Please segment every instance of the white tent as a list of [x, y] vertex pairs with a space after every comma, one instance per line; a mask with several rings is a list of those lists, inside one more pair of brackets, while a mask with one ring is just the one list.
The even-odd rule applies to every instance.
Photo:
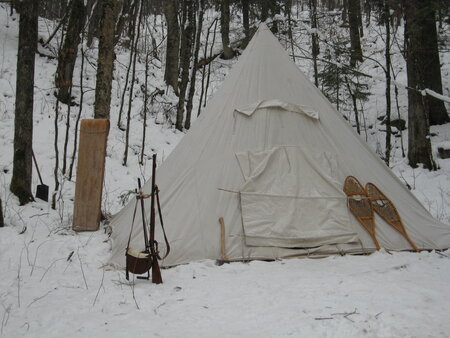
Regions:
[[[226, 254], [230, 260], [269, 259], [306, 255], [327, 255], [337, 253], [367, 253], [375, 250], [374, 242], [348, 210], [342, 184], [348, 175], [356, 176], [363, 184], [371, 182], [377, 185], [396, 205], [408, 233], [418, 247], [424, 249], [442, 249], [450, 247], [450, 227], [434, 219], [357, 134], [291, 60], [266, 25], [262, 24], [238, 62], [189, 132], [157, 170], [157, 183], [159, 187], [164, 221], [171, 248], [170, 254], [161, 264], [168, 266], [204, 259], [221, 259], [221, 229], [218, 219], [223, 216], [225, 227], [225, 240]], [[111, 222], [113, 231], [113, 250], [110, 263], [122, 268], [135, 203], [133, 199]], [[382, 247], [391, 250], [412, 250], [407, 241], [380, 218], [376, 217], [377, 239]], [[141, 219], [138, 211], [131, 246], [137, 250], [143, 247]], [[162, 233], [158, 223], [157, 238], [163, 247]], [[143, 190], [150, 192], [149, 181]], [[148, 199], [145, 210], [150, 211]]]

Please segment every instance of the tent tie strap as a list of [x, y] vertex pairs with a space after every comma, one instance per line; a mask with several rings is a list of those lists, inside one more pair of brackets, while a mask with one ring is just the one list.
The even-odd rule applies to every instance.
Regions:
[[136, 196], [137, 200], [143, 199], [147, 199], [151, 197], [151, 194], [144, 194], [141, 192], [137, 193]]

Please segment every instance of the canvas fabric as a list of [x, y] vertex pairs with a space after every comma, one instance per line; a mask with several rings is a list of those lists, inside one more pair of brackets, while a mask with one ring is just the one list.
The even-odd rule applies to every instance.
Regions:
[[[226, 254], [232, 260], [273, 259], [301, 256], [323, 256], [339, 253], [367, 253], [375, 250], [375, 245], [368, 234], [348, 211], [345, 196], [342, 191], [345, 178], [351, 174], [364, 183], [373, 182], [395, 203], [409, 235], [420, 249], [444, 249], [450, 247], [450, 227], [436, 220], [386, 166], [291, 60], [266, 25], [262, 24], [239, 60], [187, 134], [157, 170], [157, 178], [165, 227], [171, 246], [171, 254], [162, 262], [162, 266], [172, 266], [197, 260], [221, 258], [221, 235], [219, 218], [224, 217]], [[132, 218], [134, 199], [111, 220], [113, 245], [110, 265], [125, 267], [125, 251]], [[406, 240], [380, 218], [376, 216], [376, 235], [382, 247], [391, 250], [412, 250]], [[143, 245], [141, 230], [133, 233], [131, 247], [139, 251]], [[156, 235], [162, 249], [164, 243], [159, 225]], [[143, 188], [149, 194], [150, 185], [149, 181]], [[141, 223], [139, 212], [135, 222]]]

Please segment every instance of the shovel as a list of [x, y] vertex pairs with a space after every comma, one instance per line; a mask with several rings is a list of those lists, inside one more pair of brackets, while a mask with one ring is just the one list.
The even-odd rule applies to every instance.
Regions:
[[32, 151], [32, 155], [35, 165], [41, 184], [39, 185], [37, 185], [36, 193], [36, 197], [45, 201], [48, 202], [49, 188], [48, 186], [43, 183], [41, 175], [39, 169], [34, 153], [34, 151]]

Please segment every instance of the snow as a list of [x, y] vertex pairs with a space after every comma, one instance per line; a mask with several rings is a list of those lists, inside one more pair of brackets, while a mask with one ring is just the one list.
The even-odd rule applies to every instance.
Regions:
[[[30, 228], [20, 236], [14, 228], [5, 228], [0, 239], [0, 247], [10, 246], [10, 250], [2, 250], [2, 278], [0, 282], [0, 303], [3, 307], [3, 321], [2, 332], [5, 337], [24, 335], [35, 337], [131, 336], [196, 337], [222, 336], [263, 337], [310, 336], [358, 337], [364, 335], [371, 337], [427, 336], [432, 337], [445, 337], [450, 329], [448, 318], [450, 307], [450, 252], [394, 253], [380, 252], [367, 256], [336, 256], [320, 259], [294, 259], [272, 262], [235, 263], [218, 266], [212, 261], [195, 262], [162, 271], [164, 284], [156, 285], [144, 280], [134, 280], [134, 286], [127, 283], [122, 271], [106, 271], [99, 268], [108, 259], [109, 245], [103, 241], [104, 235], [96, 233], [75, 234], [63, 231], [48, 236], [40, 216], [36, 216]], [[12, 244], [21, 250], [12, 250]], [[72, 258], [67, 259], [73, 250]]]
[[[18, 15], [10, 16], [7, 5], [0, 5], [0, 195], [3, 203], [6, 227], [0, 229], [0, 337], [67, 337], [142, 337], [146, 336], [181, 337], [284, 337], [288, 336], [325, 337], [448, 337], [450, 330], [450, 251], [413, 253], [381, 251], [368, 256], [335, 256], [319, 259], [292, 259], [273, 262], [259, 261], [218, 265], [213, 261], [201, 261], [162, 270], [164, 285], [155, 285], [145, 280], [126, 281], [124, 272], [102, 269], [110, 254], [111, 243], [106, 232], [76, 233], [70, 229], [73, 210], [74, 183], [58, 173], [62, 184], [55, 212], [48, 203], [39, 200], [21, 208], [9, 189], [12, 173], [16, 60], [18, 31]], [[164, 160], [185, 134], [172, 128], [167, 110], [177, 99], [164, 85], [161, 61], [152, 60], [150, 91], [160, 87], [167, 93], [157, 98], [148, 122], [146, 151], [143, 166], [138, 165], [141, 140], [143, 99], [139, 84], [132, 104], [132, 128], [128, 166], [121, 166], [125, 135], [116, 127], [121, 95], [129, 53], [124, 47], [118, 45], [111, 111], [111, 132], [108, 140], [103, 209], [107, 215], [119, 211], [126, 193], [135, 188], [137, 176], [147, 180], [150, 175], [149, 157], [156, 150], [160, 162]], [[37, 56], [34, 113], [34, 149], [44, 181], [52, 191], [54, 183], [53, 171], [55, 159], [53, 145], [55, 100], [52, 89], [56, 62], [53, 58]], [[400, 139], [395, 137], [391, 168], [435, 217], [450, 224], [450, 161], [434, 157], [441, 169], [433, 173], [420, 167], [413, 170], [401, 155]], [[367, 81], [373, 95], [363, 105], [367, 122], [372, 128], [363, 133], [374, 150], [384, 148], [384, 133], [377, 117], [384, 114], [384, 73], [373, 61], [361, 64], [361, 71], [372, 76]], [[84, 86], [87, 91], [84, 98], [82, 118], [92, 118], [94, 98], [96, 47], [86, 51], [88, 60], [85, 64]], [[378, 26], [365, 30], [364, 52], [383, 63], [383, 40]], [[212, 65], [210, 96], [220, 84], [236, 60], [216, 60]], [[295, 54], [302, 55], [309, 49], [310, 36], [303, 31], [316, 32], [301, 23], [293, 32], [297, 42]], [[450, 131], [447, 125], [432, 127], [431, 139], [435, 156], [439, 145], [450, 143]], [[393, 46], [392, 54], [397, 83], [406, 83], [405, 66], [400, 51]], [[441, 55], [445, 97], [449, 96], [450, 52]], [[404, 88], [399, 86], [399, 115], [406, 119], [407, 96]], [[54, 22], [40, 19], [39, 33], [45, 40], [54, 28]], [[339, 35], [345, 31], [332, 24], [319, 26], [318, 37], [327, 37], [332, 29]], [[311, 60], [296, 57], [299, 67], [312, 78]], [[63, 135], [67, 107], [61, 105], [60, 136]], [[55, 54], [57, 40], [53, 40], [50, 49], [40, 49], [46, 56]], [[217, 13], [208, 10], [204, 28], [217, 17]], [[139, 83], [143, 83], [144, 64], [138, 62]], [[163, 38], [156, 25], [153, 31], [158, 43]], [[75, 83], [79, 83], [80, 65], [78, 61], [75, 71]], [[72, 126], [79, 107], [71, 107]], [[199, 93], [197, 89], [193, 111], [197, 111]], [[33, 172], [33, 189], [40, 182]], [[72, 150], [73, 136], [70, 132], [69, 154]], [[297, 16], [308, 18], [308, 12], [298, 12]], [[78, 100], [80, 93], [77, 85], [73, 94]], [[407, 133], [403, 131], [403, 144], [407, 146]], [[342, 113], [346, 114], [352, 107], [341, 107]], [[60, 137], [58, 144], [61, 152], [64, 139]], [[161, 17], [157, 17], [153, 24], [160, 25]], [[232, 29], [233, 39], [241, 34]], [[217, 35], [216, 39], [217, 51], [221, 40]], [[398, 46], [403, 45], [398, 32]]]
[[428, 88], [424, 90], [425, 94], [427, 94], [447, 103], [450, 103], [450, 97], [440, 94]]

